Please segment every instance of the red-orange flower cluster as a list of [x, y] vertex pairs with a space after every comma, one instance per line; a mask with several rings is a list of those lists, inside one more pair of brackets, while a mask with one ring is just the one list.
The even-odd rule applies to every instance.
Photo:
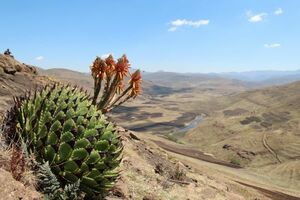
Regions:
[[129, 70], [129, 67], [130, 65], [128, 60], [126, 56], [127, 55], [124, 55], [120, 58], [119, 58], [115, 68], [117, 75], [116, 73], [118, 80], [123, 80], [124, 78], [125, 75], [126, 77]]
[[142, 80], [140, 70], [135, 71], [131, 76], [131, 79], [130, 79], [129, 83], [132, 87], [130, 95], [134, 97], [135, 97], [141, 93], [141, 84]]
[[[104, 113], [108, 112], [114, 108], [137, 96], [141, 93], [141, 74], [140, 70], [135, 71], [131, 76], [128, 83], [125, 88], [124, 78], [129, 74], [129, 69], [130, 65], [129, 61], [125, 55], [124, 55], [116, 61], [114, 59], [112, 55], [109, 55], [106, 59], [102, 59], [99, 57], [96, 58], [91, 67], [92, 75], [94, 79], [94, 95], [92, 103], [99, 109]], [[97, 102], [99, 98], [101, 101]]]
[[107, 77], [110, 78], [114, 75], [115, 71], [115, 66], [116, 64], [114, 59], [112, 55], [109, 55], [105, 60], [106, 66], [107, 64], [106, 73]]
[[97, 57], [93, 63], [91, 68], [92, 74], [92, 76], [96, 78], [100, 78], [101, 80], [105, 77], [106, 69], [106, 63], [99, 57]]

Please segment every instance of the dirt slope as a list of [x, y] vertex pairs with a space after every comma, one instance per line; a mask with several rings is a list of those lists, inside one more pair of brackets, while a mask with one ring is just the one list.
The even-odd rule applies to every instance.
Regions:
[[[38, 75], [35, 67], [21, 63], [11, 57], [0, 54], [0, 126], [2, 126], [2, 118], [8, 108], [12, 105], [13, 101], [13, 96], [17, 96], [22, 95], [26, 91], [33, 89], [49, 82], [48, 78]], [[10, 169], [10, 151], [7, 150], [6, 146], [1, 139], [2, 138], [0, 135], [0, 181], [2, 185], [0, 189], [0, 199], [13, 200], [21, 199], [28, 200], [34, 200], [42, 199], [42, 195], [35, 191], [35, 190], [31, 184], [24, 184], [13, 179], [9, 171]]]
[[22, 63], [9, 56], [7, 56], [0, 54], [0, 115], [4, 112], [11, 103], [13, 99], [13, 96], [21, 95], [27, 90], [33, 89], [39, 86], [48, 82], [49, 80], [48, 78], [38, 75], [35, 67], [33, 66]]
[[225, 160], [229, 162], [238, 163], [267, 178], [275, 184], [285, 187], [299, 190], [300, 186], [300, 136], [299, 132], [300, 126], [300, 81], [283, 86], [273, 87], [246, 92], [231, 97], [231, 102], [227, 106], [208, 117], [196, 128], [185, 135], [183, 141], [192, 144], [203, 151], [213, 154], [217, 158]]
[[195, 167], [188, 161], [185, 162], [178, 156], [162, 149], [154, 143], [150, 141], [148, 137], [154, 136], [147, 136], [122, 129], [119, 130], [125, 143], [124, 157], [121, 168], [122, 169], [121, 176], [108, 199], [148, 199], [163, 200], [168, 199], [177, 200], [186, 199], [197, 200], [201, 199], [205, 200], [212, 199], [242, 199], [281, 199], [275, 197], [280, 194], [287, 199], [300, 199], [292, 196], [259, 187], [243, 182], [239, 183], [229, 179], [220, 172], [212, 169]]

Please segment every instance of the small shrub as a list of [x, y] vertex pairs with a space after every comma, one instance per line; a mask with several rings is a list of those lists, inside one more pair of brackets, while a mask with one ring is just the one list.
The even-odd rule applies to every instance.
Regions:
[[176, 164], [175, 168], [171, 174], [171, 177], [170, 178], [174, 180], [183, 181], [186, 179], [186, 173], [182, 166], [181, 166], [179, 162], [177, 163]]
[[235, 158], [231, 158], [230, 161], [230, 163], [235, 165], [240, 166], [241, 165], [240, 160], [239, 160]]
[[15, 146], [17, 145], [13, 145], [12, 150], [11, 165], [11, 171], [13, 178], [19, 181], [22, 177], [23, 174], [25, 170], [25, 160], [22, 149]]

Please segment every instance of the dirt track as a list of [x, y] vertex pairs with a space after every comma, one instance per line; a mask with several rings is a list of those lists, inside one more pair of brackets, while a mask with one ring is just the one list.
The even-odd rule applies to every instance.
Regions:
[[[200, 151], [195, 149], [185, 148], [167, 144], [161, 141], [153, 140], [152, 139], [153, 142], [163, 149], [167, 150], [167, 151], [185, 156], [212, 163], [232, 168], [236, 168], [237, 169], [242, 167], [235, 165], [218, 160], [208, 155], [207, 155]], [[300, 200], [300, 197], [291, 196], [291, 195], [280, 192], [267, 189], [238, 181], [234, 181], [236, 182], [247, 187], [253, 188], [254, 189], [262, 193], [266, 196], [274, 200]]]
[[298, 197], [293, 196], [279, 192], [275, 191], [268, 190], [260, 187], [255, 186], [240, 182], [237, 181], [237, 183], [238, 183], [245, 186], [253, 188], [261, 192], [262, 193], [266, 196], [274, 200], [299, 200], [300, 198]]
[[236, 165], [222, 161], [216, 159], [211, 156], [207, 155], [200, 151], [195, 149], [183, 148], [172, 146], [165, 143], [161, 141], [153, 140], [151, 140], [155, 143], [160, 147], [168, 151], [186, 156], [194, 158], [208, 162], [225, 166], [233, 168], [242, 168], [238, 165]]

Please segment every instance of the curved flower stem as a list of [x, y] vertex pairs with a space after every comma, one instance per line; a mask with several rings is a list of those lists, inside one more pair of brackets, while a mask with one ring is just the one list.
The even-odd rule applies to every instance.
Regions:
[[115, 92], [116, 86], [118, 82], [118, 80], [116, 76], [115, 75], [114, 79], [110, 85], [107, 81], [107, 85], [108, 84], [106, 88], [108, 90], [104, 91], [103, 97], [99, 103], [98, 104], [98, 109], [103, 110], [103, 108], [107, 105], [110, 98], [113, 93]]
[[98, 78], [95, 78], [94, 85], [94, 94], [92, 102], [93, 105], [96, 105], [98, 96], [99, 96], [100, 90], [101, 90], [102, 80]]
[[131, 85], [127, 87], [128, 88], [124, 90], [121, 95], [116, 98], [111, 104], [107, 106], [108, 109], [112, 107], [123, 97], [130, 91], [131, 88], [132, 90], [132, 85]]
[[106, 108], [104, 113], [108, 112], [115, 108], [116, 107], [121, 105], [127, 101], [131, 98], [133, 97], [129, 95], [130, 96], [128, 96], [124, 99], [122, 99], [124, 100], [115, 105], [111, 105], [110, 107]]

